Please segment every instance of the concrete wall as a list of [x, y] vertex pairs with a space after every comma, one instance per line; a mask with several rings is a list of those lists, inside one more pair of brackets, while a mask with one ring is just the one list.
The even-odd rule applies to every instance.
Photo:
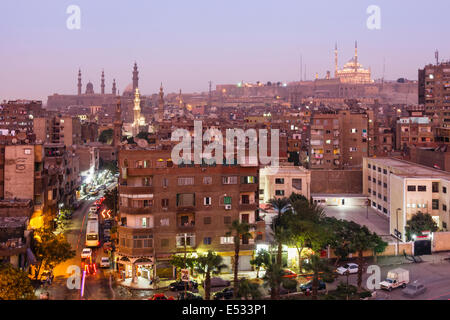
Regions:
[[[398, 253], [399, 255], [403, 255], [403, 250], [405, 250], [406, 254], [411, 255], [413, 254], [413, 246], [414, 246], [413, 242], [409, 242], [405, 243], [399, 243], [399, 248]], [[393, 243], [388, 243], [388, 245], [383, 253], [378, 253], [377, 256], [392, 256], [396, 255], [396, 248], [397, 244], [395, 242]], [[364, 257], [372, 257], [373, 255], [373, 251], [364, 251], [363, 254]], [[337, 256], [335, 255], [333, 250], [330, 250], [330, 253], [329, 258], [337, 258]], [[351, 258], [357, 258], [358, 254], [359, 253], [354, 253], [349, 256]]]
[[446, 251], [450, 251], [450, 232], [437, 232], [433, 234], [432, 250], [433, 252]]
[[362, 194], [362, 170], [311, 170], [311, 193], [322, 194]]

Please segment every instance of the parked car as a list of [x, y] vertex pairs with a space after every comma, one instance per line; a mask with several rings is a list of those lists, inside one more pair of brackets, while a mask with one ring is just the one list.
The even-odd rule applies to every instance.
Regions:
[[380, 284], [381, 288], [390, 291], [395, 288], [400, 287], [405, 288], [409, 282], [409, 271], [401, 268], [397, 268], [388, 272], [386, 280], [382, 281]]
[[157, 293], [155, 294], [147, 300], [174, 300], [174, 298], [172, 296], [168, 297], [166, 296], [162, 293]]
[[169, 285], [169, 289], [172, 291], [184, 291], [187, 283], [187, 288], [190, 289], [197, 289], [198, 285], [199, 284], [195, 281], [190, 281], [186, 283], [182, 281], [176, 281], [178, 282], [174, 282]]
[[213, 299], [216, 300], [224, 300], [222, 299], [228, 300], [233, 298], [233, 292], [234, 292], [233, 288], [226, 288], [221, 291], [217, 292], [213, 295]]
[[357, 273], [358, 271], [358, 265], [354, 263], [349, 263], [336, 269], [336, 272], [341, 275], [344, 275], [347, 271], [351, 274]]
[[[226, 287], [230, 286], [231, 282], [227, 280], [225, 280], [219, 277], [213, 277], [211, 278], [211, 282], [210, 284], [211, 288], [216, 287]], [[203, 288], [205, 285], [204, 280], [202, 283]]]
[[[300, 286], [300, 290], [304, 292], [305, 292], [309, 289], [311, 292], [312, 290], [313, 281], [312, 280]], [[324, 290], [326, 289], [326, 285], [324, 281], [320, 280], [319, 281], [318, 286], [318, 290]]]
[[100, 267], [103, 268], [109, 268], [110, 266], [110, 259], [107, 257], [102, 257], [100, 263]]
[[104, 253], [107, 253], [108, 251], [112, 251], [112, 243], [110, 242], [105, 242], [103, 245], [103, 249]]
[[405, 289], [402, 290], [402, 294], [409, 297], [414, 297], [424, 293], [427, 289], [423, 284], [417, 281], [414, 281], [414, 282], [407, 285]]
[[284, 269], [283, 272], [283, 278], [296, 279], [298, 276], [295, 272], [289, 269]]
[[81, 253], [81, 258], [84, 259], [91, 258], [92, 254], [92, 249], [90, 248], [84, 248]]
[[203, 298], [200, 294], [191, 292], [192, 291], [186, 291], [186, 293], [184, 292], [179, 293], [177, 299], [180, 300], [203, 300]]

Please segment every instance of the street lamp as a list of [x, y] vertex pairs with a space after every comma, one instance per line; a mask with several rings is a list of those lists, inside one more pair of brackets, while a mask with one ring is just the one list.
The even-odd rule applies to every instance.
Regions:
[[398, 223], [398, 219], [399, 211], [401, 211], [401, 208], [397, 208], [396, 213], [396, 235], [395, 233], [397, 240], [397, 256], [399, 252], [399, 236]]

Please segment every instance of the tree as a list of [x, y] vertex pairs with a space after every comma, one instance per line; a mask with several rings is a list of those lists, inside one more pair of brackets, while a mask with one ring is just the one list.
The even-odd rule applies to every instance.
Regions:
[[34, 288], [33, 287], [30, 280], [25, 272], [21, 270], [14, 268], [11, 264], [0, 264], [0, 300], [31, 300], [35, 298]]
[[113, 129], [109, 129], [102, 131], [98, 139], [99, 141], [100, 142], [106, 144], [111, 144], [111, 143], [113, 139]]
[[351, 239], [351, 232], [348, 226], [349, 221], [345, 220], [339, 220], [333, 217], [328, 217], [323, 220], [323, 223], [329, 231], [328, 234], [329, 237], [328, 242], [329, 246], [333, 249], [335, 254], [337, 257], [335, 264], [336, 266], [339, 261], [345, 259], [352, 252], [350, 247]]
[[229, 232], [227, 232], [227, 236], [234, 236], [234, 251], [235, 251], [233, 267], [234, 269], [234, 292], [233, 292], [235, 299], [238, 292], [238, 276], [239, 256], [241, 241], [241, 239], [248, 239], [252, 237], [251, 233], [249, 232], [250, 226], [246, 223], [238, 220], [234, 220], [229, 228]]
[[270, 287], [270, 291], [271, 297], [272, 300], [276, 300], [279, 299], [279, 290], [283, 277], [283, 271], [281, 267], [278, 263], [275, 263], [273, 257], [271, 257], [269, 263], [266, 267], [266, 271], [263, 277], [265, 287]]
[[170, 259], [169, 263], [175, 267], [177, 272], [177, 279], [180, 279], [181, 274], [180, 269], [190, 269], [192, 274], [192, 272], [195, 267], [196, 260], [193, 256], [185, 257], [178, 255], [173, 255]]
[[270, 260], [270, 253], [266, 250], [262, 249], [258, 251], [257, 250], [256, 256], [250, 262], [251, 265], [254, 266], [257, 271], [257, 278], [259, 278], [259, 272], [261, 268], [261, 267], [265, 267], [269, 264]]
[[379, 249], [382, 241], [382, 239], [375, 233], [370, 232], [366, 226], [361, 226], [351, 220], [348, 224], [350, 231], [351, 238], [349, 247], [352, 252], [358, 252], [358, 276], [357, 285], [359, 290], [363, 289], [362, 288], [362, 277], [364, 266], [363, 268], [364, 261], [363, 252], [368, 250], [372, 250]]
[[205, 300], [210, 300], [211, 278], [211, 274], [219, 274], [222, 268], [226, 268], [226, 265], [222, 263], [223, 260], [221, 256], [219, 256], [210, 250], [209, 250], [207, 254], [198, 256], [196, 259], [196, 266], [195, 268], [198, 273], [205, 276], [204, 286], [205, 292]]
[[260, 291], [259, 290], [259, 285], [256, 283], [251, 282], [247, 279], [241, 279], [239, 283], [239, 290], [238, 295], [246, 300], [250, 297], [253, 299], [258, 299], [262, 296]]
[[289, 200], [292, 206], [295, 202], [296, 202], [300, 200], [308, 201], [308, 199], [306, 197], [301, 194], [295, 193], [293, 191], [289, 197]]
[[[269, 200], [269, 204], [271, 208], [277, 212], [277, 218], [273, 220], [272, 227], [272, 231], [275, 232], [277, 228], [282, 221], [281, 220], [281, 215], [285, 213], [291, 209], [291, 207], [290, 202], [288, 198], [284, 197], [285, 198], [273, 198]], [[281, 267], [282, 263], [282, 243], [278, 241], [277, 262]]]
[[317, 299], [317, 294], [319, 283], [319, 275], [320, 273], [325, 274], [330, 274], [331, 272], [328, 261], [325, 259], [321, 259], [319, 255], [314, 254], [310, 256], [309, 257], [309, 261], [304, 265], [305, 269], [313, 273], [312, 288], [312, 299], [315, 300]]
[[438, 229], [437, 223], [433, 220], [431, 215], [427, 213], [423, 213], [419, 211], [408, 220], [405, 227], [406, 235], [408, 241], [412, 239], [412, 235], [422, 235], [422, 231], [427, 231], [436, 232]]
[[75, 257], [75, 251], [72, 249], [70, 244], [62, 233], [55, 235], [51, 230], [47, 229], [40, 229], [36, 231], [35, 242], [35, 253], [36, 257], [39, 262], [39, 266], [36, 275], [36, 280], [38, 279], [39, 273], [42, 266], [44, 266], [44, 269], [52, 270], [58, 264]]
[[111, 190], [107, 190], [104, 195], [105, 199], [103, 203], [110, 209], [113, 210], [114, 215], [118, 214], [117, 213], [118, 201], [118, 189], [117, 187]]

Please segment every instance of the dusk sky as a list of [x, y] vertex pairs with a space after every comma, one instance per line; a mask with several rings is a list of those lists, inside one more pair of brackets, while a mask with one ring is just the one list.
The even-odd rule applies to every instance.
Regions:
[[[313, 79], [316, 72], [323, 78], [327, 70], [334, 71], [334, 45], [337, 40], [339, 51], [339, 67], [353, 56], [355, 39], [359, 43], [359, 60], [364, 67], [371, 67], [374, 79], [382, 77], [384, 57], [386, 62], [385, 79], [409, 78], [417, 80], [417, 69], [434, 61], [434, 52], [438, 48], [441, 59], [450, 59], [449, 18], [450, 0], [421, 1], [417, 0], [322, 0], [314, 1], [292, 0], [229, 0], [225, 1], [213, 0], [118, 1], [110, 0], [41, 0], [37, 1], [1, 0], [0, 5], [0, 37], [1, 41], [0, 60], [0, 99], [44, 99], [53, 93], [75, 94], [79, 66], [83, 75], [83, 93], [88, 80], [93, 82], [95, 91], [100, 92], [100, 71], [105, 70], [107, 93], [111, 92], [112, 79], [116, 78], [120, 93], [130, 83], [133, 63], [138, 62], [141, 92], [145, 94], [157, 93], [161, 81], [167, 93], [181, 89], [185, 92], [207, 91], [209, 79], [215, 84], [236, 83], [242, 80], [250, 82], [293, 81], [300, 79], [300, 54], [307, 65], [307, 79]], [[381, 9], [381, 30], [370, 30], [365, 26], [368, 15], [365, 11], [369, 5], [378, 5]], [[69, 5], [78, 5], [81, 9], [81, 30], [69, 30], [66, 26], [67, 15], [66, 10]]]

